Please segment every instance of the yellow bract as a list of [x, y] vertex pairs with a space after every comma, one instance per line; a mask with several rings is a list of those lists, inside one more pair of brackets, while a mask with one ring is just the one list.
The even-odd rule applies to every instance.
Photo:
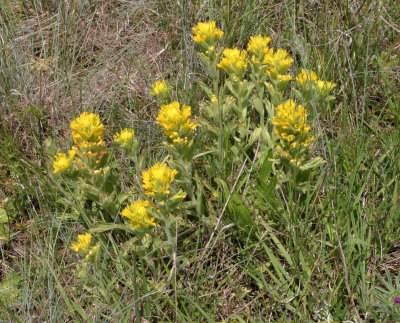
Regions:
[[53, 157], [56, 159], [53, 162], [53, 173], [55, 173], [62, 172], [70, 168], [72, 162], [75, 156], [76, 152], [77, 151], [71, 150], [68, 153], [68, 157], [65, 153], [60, 153]]
[[260, 35], [256, 35], [258, 36], [251, 36], [247, 47], [247, 51], [251, 54], [252, 54], [252, 62], [258, 64], [262, 64], [264, 60], [265, 56], [273, 54], [273, 50], [267, 46], [271, 42], [271, 38]]
[[161, 106], [159, 113], [156, 119], [164, 129], [165, 133], [173, 142], [177, 143], [181, 142], [187, 144], [188, 142], [188, 138], [195, 129], [196, 129], [197, 125], [190, 120], [191, 112], [191, 106], [181, 105], [176, 101], [170, 104]]
[[272, 119], [272, 123], [276, 126], [275, 133], [281, 141], [283, 148], [279, 145], [276, 148], [277, 153], [282, 157], [286, 158], [290, 156], [297, 155], [297, 153], [293, 153], [293, 150], [298, 149], [306, 148], [314, 141], [313, 137], [309, 135], [311, 128], [307, 123], [307, 111], [302, 105], [296, 105], [295, 100], [289, 100], [284, 103], [277, 106], [277, 115]]
[[313, 82], [318, 80], [318, 78], [316, 74], [312, 71], [303, 69], [302, 68], [299, 74], [296, 79], [297, 82], [301, 85], [306, 85], [304, 84], [308, 81]]
[[207, 22], [200, 22], [194, 27], [192, 29], [194, 36], [193, 40], [198, 44], [205, 50], [211, 52], [215, 51], [215, 45], [217, 41], [221, 38], [224, 32], [216, 27], [215, 21], [211, 21]]
[[333, 89], [336, 85], [335, 83], [321, 80], [319, 80], [317, 76], [313, 71], [309, 70], [301, 69], [300, 73], [299, 74], [296, 79], [296, 80], [301, 87], [305, 88], [309, 87], [317, 89], [323, 96]]
[[131, 143], [134, 136], [134, 132], [132, 129], [128, 129], [126, 128], [115, 134], [114, 137], [114, 142], [116, 142], [122, 145], [122, 146], [126, 146], [130, 143]]
[[264, 59], [264, 64], [268, 64], [269, 66], [267, 70], [268, 74], [273, 78], [277, 78], [277, 74], [285, 74], [290, 66], [293, 62], [293, 60], [289, 55], [287, 51], [282, 49], [278, 49], [275, 53], [270, 52], [272, 53], [270, 55], [266, 55]]
[[164, 94], [168, 92], [168, 84], [164, 81], [157, 81], [152, 84], [152, 89], [151, 94], [154, 96], [159, 96]]
[[77, 236], [78, 242], [72, 243], [70, 247], [73, 250], [77, 252], [83, 251], [87, 251], [89, 247], [92, 237], [93, 236], [89, 233], [84, 233], [86, 234], [79, 235]]
[[170, 185], [178, 173], [176, 170], [168, 168], [165, 163], [161, 164], [157, 163], [148, 170], [142, 172], [143, 186], [145, 189], [145, 194], [149, 196], [164, 195], [170, 194]]
[[99, 115], [91, 113], [84, 112], [77, 118], [70, 123], [70, 126], [73, 131], [72, 132], [73, 138], [75, 143], [78, 144], [84, 141], [101, 141], [103, 137], [103, 133], [104, 125], [100, 121]]
[[148, 207], [155, 207], [154, 203], [147, 201], [135, 201], [134, 203], [124, 209], [121, 214], [128, 219], [130, 224], [132, 225], [134, 229], [138, 229], [145, 226], [154, 226], [156, 225], [154, 217], [149, 217]]
[[276, 108], [277, 112], [277, 116], [272, 119], [272, 123], [277, 126], [276, 130], [276, 134], [281, 137], [289, 130], [298, 133], [304, 134], [310, 132], [310, 126], [306, 125], [307, 112], [305, 108], [300, 105], [296, 105], [295, 100], [289, 100], [284, 103], [277, 106]]
[[240, 51], [240, 50], [236, 48], [230, 49], [228, 48], [223, 51], [224, 56], [218, 65], [218, 67], [222, 69], [229, 74], [236, 80], [240, 80], [243, 76], [246, 70], [248, 62], [247, 55], [247, 51], [245, 50]]

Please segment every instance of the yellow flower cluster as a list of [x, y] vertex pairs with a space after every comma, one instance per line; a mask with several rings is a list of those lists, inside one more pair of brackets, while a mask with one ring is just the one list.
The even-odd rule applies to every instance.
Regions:
[[310, 88], [314, 88], [318, 90], [322, 95], [328, 94], [336, 85], [335, 83], [321, 80], [319, 80], [317, 76], [313, 71], [304, 69], [301, 69], [300, 73], [299, 74], [296, 79], [297, 83], [303, 88], [307, 89]]
[[154, 217], [151, 217], [149, 214], [148, 208], [153, 208], [155, 207], [154, 203], [147, 201], [136, 201], [124, 209], [121, 214], [128, 219], [130, 224], [134, 229], [138, 229], [142, 227], [150, 226], [154, 226], [156, 225]]
[[248, 62], [247, 55], [247, 50], [240, 50], [236, 48], [230, 49], [228, 48], [223, 51], [223, 57], [218, 65], [218, 67], [222, 69], [227, 73], [233, 77], [237, 82], [244, 76]]
[[72, 133], [75, 144], [79, 145], [80, 144], [86, 142], [95, 142], [102, 141], [103, 135], [104, 125], [100, 121], [99, 115], [93, 113], [83, 112], [80, 116], [73, 120], [70, 124], [71, 129], [73, 130]]
[[70, 248], [75, 251], [78, 252], [83, 251], [87, 251], [89, 247], [91, 242], [92, 236], [90, 233], [84, 233], [86, 234], [79, 235], [77, 236], [78, 242], [75, 242], [71, 244]]
[[75, 251], [75, 252], [80, 253], [81, 251], [86, 253], [85, 259], [88, 261], [97, 253], [99, 249], [99, 245], [96, 245], [90, 248], [89, 248], [91, 243], [92, 237], [93, 236], [89, 233], [84, 233], [86, 234], [79, 235], [77, 236], [78, 242], [75, 242], [71, 244], [70, 248]]
[[299, 105], [298, 106], [294, 100], [289, 100], [284, 103], [276, 106], [277, 114], [272, 120], [272, 123], [276, 126], [275, 133], [281, 141], [283, 148], [279, 144], [276, 148], [279, 155], [286, 158], [298, 155], [295, 152], [307, 147], [315, 140], [310, 134], [311, 127], [307, 123], [307, 111], [303, 106]]
[[273, 50], [267, 46], [271, 42], [271, 38], [260, 35], [256, 35], [258, 36], [251, 36], [247, 47], [247, 51], [251, 54], [252, 54], [252, 62], [258, 65], [259, 65], [263, 64], [265, 57], [269, 56], [273, 54]]
[[121, 146], [126, 147], [133, 142], [134, 132], [132, 129], [128, 129], [126, 128], [115, 134], [114, 137], [114, 142], [116, 142], [120, 144]]
[[170, 139], [174, 144], [182, 143], [186, 145], [189, 143], [189, 139], [191, 135], [197, 126], [195, 123], [190, 120], [191, 112], [191, 106], [181, 105], [176, 101], [166, 105], [162, 105], [159, 111], [159, 113], [156, 119], [164, 129], [165, 133]]
[[267, 72], [272, 79], [277, 79], [279, 74], [280, 75], [284, 76], [285, 80], [292, 80], [290, 74], [285, 74], [293, 62], [293, 60], [289, 55], [287, 51], [282, 49], [278, 49], [274, 54], [272, 51], [264, 57], [264, 64], [268, 64]]
[[[90, 158], [97, 164], [98, 164], [102, 156], [106, 154], [105, 147], [105, 142], [103, 141], [103, 137], [104, 125], [101, 123], [99, 115], [93, 113], [83, 112], [80, 116], [73, 120], [70, 124], [72, 130], [72, 134], [75, 145], [73, 148], [75, 150], [82, 153], [85, 157]], [[86, 167], [85, 163], [78, 157], [76, 161], [79, 167], [84, 168]]]
[[161, 164], [157, 163], [148, 170], [142, 172], [143, 186], [145, 190], [145, 194], [149, 196], [157, 196], [155, 195], [164, 196], [170, 194], [170, 185], [178, 173], [175, 169], [169, 169], [165, 163]]
[[156, 97], [164, 95], [168, 93], [168, 86], [167, 82], [163, 81], [157, 81], [153, 83], [152, 86], [151, 94]]
[[208, 54], [214, 52], [217, 41], [223, 36], [224, 32], [216, 27], [215, 21], [211, 21], [207, 22], [201, 22], [191, 29], [194, 35], [193, 39], [195, 43], [199, 44], [202, 49]]
[[53, 173], [63, 172], [70, 168], [71, 165], [76, 154], [76, 151], [72, 150], [69, 150], [68, 155], [64, 154], [65, 153], [60, 153], [55, 156], [55, 160], [53, 162]]

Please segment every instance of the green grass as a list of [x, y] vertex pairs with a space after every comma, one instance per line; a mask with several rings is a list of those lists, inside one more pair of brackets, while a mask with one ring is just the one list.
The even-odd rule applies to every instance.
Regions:
[[[0, 321], [105, 321], [140, 322], [141, 317], [151, 322], [254, 322], [267, 321], [288, 322], [291, 316], [295, 322], [320, 321], [400, 321], [400, 304], [394, 304], [394, 297], [400, 297], [400, 149], [400, 58], [397, 50], [400, 45], [400, 12], [397, 1], [287, 1], [187, 0], [176, 2], [150, 1], [69, 1], [56, 5], [49, 1], [0, 1], [0, 205], [9, 218], [0, 231], [7, 238], [0, 241]], [[337, 83], [336, 98], [326, 110], [315, 107], [313, 114], [318, 138], [314, 153], [327, 160], [314, 177], [314, 183], [303, 196], [292, 196], [285, 190], [271, 190], [260, 165], [246, 167], [245, 174], [251, 173], [256, 189], [242, 191], [246, 210], [234, 215], [230, 209], [209, 244], [212, 248], [204, 250], [224, 205], [212, 205], [203, 221], [182, 235], [182, 248], [178, 250], [178, 270], [175, 281], [167, 282], [171, 268], [160, 247], [139, 259], [129, 252], [124, 254], [111, 234], [103, 247], [104, 261], [96, 276], [96, 289], [72, 274], [80, 263], [68, 246], [86, 226], [79, 218], [78, 202], [68, 198], [49, 174], [54, 147], [66, 148], [70, 144], [68, 124], [78, 113], [87, 110], [98, 112], [110, 132], [133, 125], [141, 144], [144, 169], [149, 161], [161, 160], [165, 153], [156, 149], [164, 135], [153, 123], [158, 107], [147, 92], [151, 83], [163, 76], [174, 86], [184, 102], [191, 105], [196, 114], [203, 95], [197, 83], [205, 74], [191, 39], [191, 26], [213, 18], [225, 32], [224, 45], [245, 47], [249, 36], [261, 33], [271, 36], [274, 45], [288, 49], [298, 66], [314, 69], [321, 78]], [[30, 58], [51, 58], [50, 69], [42, 73], [29, 70]], [[256, 223], [251, 231], [244, 230], [237, 219], [249, 213]], [[135, 172], [129, 171], [124, 178], [126, 188], [136, 181]]]

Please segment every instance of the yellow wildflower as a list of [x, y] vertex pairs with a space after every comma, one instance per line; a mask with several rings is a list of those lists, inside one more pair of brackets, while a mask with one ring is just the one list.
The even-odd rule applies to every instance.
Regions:
[[324, 95], [330, 92], [336, 85], [335, 83], [321, 80], [319, 80], [317, 76], [313, 71], [309, 70], [301, 69], [300, 73], [299, 74], [296, 79], [296, 80], [301, 87], [310, 87], [316, 89], [323, 95]]
[[267, 72], [272, 78], [276, 78], [277, 74], [285, 74], [290, 66], [293, 62], [293, 60], [289, 55], [287, 51], [282, 49], [278, 49], [275, 53], [272, 53], [264, 57], [264, 64], [268, 64], [269, 66]]
[[157, 81], [153, 83], [152, 86], [151, 94], [154, 96], [158, 96], [166, 94], [168, 91], [168, 85], [166, 81]]
[[252, 54], [252, 62], [257, 64], [261, 64], [264, 60], [264, 57], [273, 53], [273, 50], [267, 46], [271, 42], [271, 38], [260, 35], [256, 35], [258, 36], [251, 36], [247, 47], [247, 51]]
[[171, 198], [174, 199], [183, 199], [185, 198], [187, 194], [181, 190], [178, 190], [180, 191]]
[[94, 257], [97, 253], [100, 247], [99, 245], [94, 245], [96, 246], [91, 247], [88, 251], [85, 257], [86, 261], [89, 261], [90, 259], [90, 258]]
[[73, 250], [77, 252], [80, 252], [81, 250], [86, 251], [88, 250], [92, 237], [93, 236], [89, 233], [84, 233], [86, 234], [79, 235], [77, 236], [78, 242], [72, 243], [70, 247]]
[[191, 106], [181, 105], [176, 101], [170, 104], [161, 106], [159, 113], [156, 119], [164, 129], [165, 133], [168, 137], [174, 141], [177, 139], [181, 142], [184, 137], [187, 143], [187, 139], [196, 128], [198, 126], [190, 120], [191, 112]]
[[155, 207], [154, 203], [147, 201], [136, 201], [124, 209], [121, 214], [128, 219], [130, 223], [134, 229], [138, 229], [141, 227], [150, 226], [154, 226], [156, 225], [154, 217], [150, 217], [148, 209], [150, 207]]
[[128, 129], [126, 128], [115, 134], [114, 138], [114, 142], [120, 143], [124, 147], [131, 143], [134, 135], [134, 131], [132, 129]]
[[70, 126], [73, 131], [72, 133], [74, 141], [77, 144], [84, 141], [90, 141], [88, 142], [98, 141], [102, 141], [103, 135], [104, 125], [100, 121], [99, 115], [91, 113], [84, 112], [70, 123]]
[[202, 47], [203, 50], [207, 51], [208, 54], [214, 51], [216, 42], [221, 38], [224, 32], [216, 27], [215, 21], [211, 21], [207, 22], [200, 22], [194, 27], [192, 29], [194, 36], [193, 40]]
[[165, 195], [170, 193], [170, 185], [178, 173], [176, 170], [168, 168], [165, 163], [161, 164], [157, 163], [148, 170], [142, 172], [143, 186], [145, 189], [145, 194], [149, 196], [156, 196], [156, 194]]
[[301, 85], [305, 85], [305, 84], [307, 81], [312, 82], [319, 80], [318, 79], [317, 75], [312, 71], [310, 70], [301, 69], [301, 70], [299, 74], [296, 79], [297, 82]]
[[223, 52], [224, 57], [223, 57], [218, 65], [218, 67], [222, 69], [233, 77], [237, 81], [241, 79], [245, 73], [248, 62], [247, 55], [247, 51], [245, 50], [240, 51], [240, 50], [236, 48], [232, 49], [227, 48]]
[[318, 80], [316, 84], [316, 86], [319, 92], [324, 95], [325, 94], [331, 91], [336, 85], [335, 83], [326, 81]]
[[67, 157], [65, 153], [60, 153], [55, 156], [55, 160], [53, 162], [53, 173], [63, 172], [64, 171], [70, 168], [72, 162], [76, 154], [76, 150], [69, 150], [68, 155]]
[[[288, 132], [292, 133], [296, 136], [298, 134], [306, 134], [310, 132], [311, 127], [307, 125], [306, 120], [307, 116], [307, 112], [305, 108], [300, 105], [296, 105], [295, 100], [289, 100], [284, 103], [277, 106], [276, 108], [277, 112], [277, 116], [272, 119], [272, 123], [277, 126], [275, 132], [279, 137], [284, 138], [288, 135]], [[290, 139], [294, 139], [291, 136]]]

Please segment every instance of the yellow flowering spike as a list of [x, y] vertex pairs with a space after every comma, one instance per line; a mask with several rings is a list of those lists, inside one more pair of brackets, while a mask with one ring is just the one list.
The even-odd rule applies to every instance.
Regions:
[[145, 194], [149, 196], [164, 195], [170, 194], [170, 185], [178, 173], [176, 170], [168, 168], [165, 163], [161, 164], [157, 163], [148, 170], [142, 172], [143, 186], [145, 190]]
[[187, 194], [181, 190], [178, 190], [180, 191], [171, 198], [174, 199], [182, 199], [186, 198], [186, 196]]
[[154, 217], [150, 217], [149, 213], [148, 208], [155, 207], [154, 203], [147, 201], [136, 201], [124, 209], [121, 214], [128, 219], [130, 223], [134, 229], [138, 229], [141, 227], [152, 226], [156, 225]]
[[238, 48], [230, 49], [228, 48], [223, 51], [223, 57], [218, 65], [218, 67], [222, 69], [236, 80], [240, 80], [244, 76], [248, 62], [247, 55], [247, 51], [245, 50], [240, 51]]
[[116, 142], [120, 144], [124, 147], [129, 145], [131, 143], [134, 136], [134, 132], [132, 129], [128, 129], [126, 128], [115, 134], [114, 137], [114, 142]]
[[300, 73], [299, 74], [296, 79], [296, 80], [301, 86], [305, 85], [307, 81], [312, 82], [317, 81], [318, 79], [317, 75], [312, 71], [310, 70], [301, 69]]
[[98, 245], [94, 245], [96, 246], [91, 247], [88, 251], [85, 257], [86, 261], [88, 261], [96, 255], [99, 250], [100, 246]]
[[[277, 112], [277, 116], [272, 119], [272, 123], [277, 126], [275, 132], [277, 136], [283, 139], [287, 139], [288, 133], [290, 133], [295, 136], [298, 134], [303, 135], [308, 134], [311, 128], [306, 124], [307, 113], [306, 109], [300, 105], [296, 105], [295, 100], [289, 100], [284, 103], [277, 106], [276, 108]], [[295, 138], [289, 137], [291, 139]]]
[[191, 106], [181, 105], [176, 101], [170, 104], [161, 106], [159, 113], [156, 119], [164, 129], [165, 133], [168, 137], [174, 141], [175, 139], [182, 138], [180, 139], [188, 138], [196, 128], [198, 126], [190, 120], [191, 112]]
[[56, 173], [65, 171], [70, 168], [72, 162], [76, 154], [76, 150], [69, 150], [68, 155], [68, 157], [65, 153], [60, 153], [55, 156], [55, 160], [53, 162], [53, 173]]
[[166, 81], [157, 81], [152, 84], [152, 88], [151, 93], [153, 96], [161, 96], [167, 93], [168, 93], [168, 85]]
[[92, 237], [93, 236], [89, 233], [84, 233], [86, 234], [79, 235], [77, 236], [78, 242], [72, 243], [70, 247], [73, 250], [77, 252], [83, 251], [87, 251], [89, 247]]
[[192, 28], [193, 34], [194, 35], [193, 39], [203, 50], [207, 51], [207, 55], [215, 50], [215, 46], [217, 42], [222, 36], [224, 32], [216, 27], [215, 21], [210, 21], [208, 22], [199, 22], [196, 26]]
[[252, 54], [252, 62], [258, 64], [262, 64], [263, 60], [264, 62], [264, 57], [273, 53], [273, 50], [267, 46], [271, 42], [271, 38], [260, 35], [256, 35], [258, 36], [251, 36], [247, 47], [247, 51], [251, 54]]
[[98, 141], [102, 141], [103, 135], [104, 125], [100, 121], [99, 115], [92, 113], [84, 112], [70, 123], [70, 126], [73, 131], [72, 132], [73, 138], [75, 143], [78, 144], [84, 141], [90, 141], [88, 142]]
[[269, 75], [273, 78], [276, 78], [277, 74], [285, 74], [290, 66], [293, 62], [293, 60], [289, 55], [287, 51], [282, 49], [278, 49], [274, 54], [265, 55], [263, 64], [268, 64], [269, 66], [267, 71]]
[[318, 80], [316, 84], [316, 86], [319, 92], [323, 95], [324, 95], [330, 92], [336, 85], [335, 83], [326, 81]]

